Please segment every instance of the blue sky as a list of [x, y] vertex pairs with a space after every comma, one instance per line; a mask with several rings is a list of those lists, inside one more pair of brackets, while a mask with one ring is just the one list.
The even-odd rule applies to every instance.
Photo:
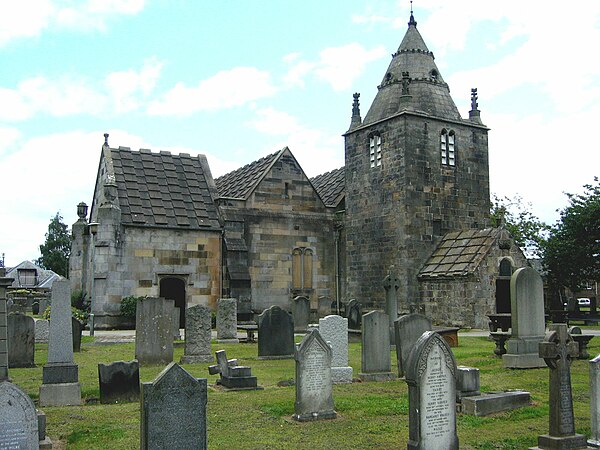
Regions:
[[[183, 0], [23, 0], [3, 5], [0, 26], [0, 164], [4, 196], [0, 205], [0, 253], [5, 253], [7, 267], [38, 256], [49, 221], [58, 210], [69, 225], [76, 221], [76, 204], [83, 200], [90, 205], [103, 136], [108, 131], [110, 145], [207, 155], [214, 178], [288, 145], [310, 177], [343, 165], [343, 137], [351, 118], [352, 93], [361, 92], [361, 113], [365, 115], [392, 56], [407, 29], [410, 1], [306, 0], [301, 2], [262, 0], [214, 2]], [[489, 136], [491, 192], [501, 196], [521, 195], [539, 218], [553, 224], [567, 200], [563, 192], [579, 192], [599, 174], [600, 160], [596, 131], [600, 108], [600, 61], [595, 52], [600, 40], [600, 1], [582, 0], [571, 10], [540, 1], [416, 0], [413, 7], [419, 30], [428, 45], [463, 117], [468, 117], [470, 89], [477, 86], [482, 120], [491, 130]]]

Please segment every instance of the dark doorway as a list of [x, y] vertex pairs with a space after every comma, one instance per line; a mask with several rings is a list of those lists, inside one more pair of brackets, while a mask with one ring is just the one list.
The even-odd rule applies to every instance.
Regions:
[[507, 313], [511, 313], [510, 279], [513, 271], [511, 261], [505, 258], [501, 260], [499, 267], [499, 274], [496, 280], [496, 291], [495, 295], [496, 299], [496, 314]]
[[160, 297], [174, 300], [176, 307], [180, 308], [180, 313], [179, 328], [185, 328], [185, 313], [186, 303], [185, 282], [183, 279], [174, 277], [165, 277], [160, 280]]

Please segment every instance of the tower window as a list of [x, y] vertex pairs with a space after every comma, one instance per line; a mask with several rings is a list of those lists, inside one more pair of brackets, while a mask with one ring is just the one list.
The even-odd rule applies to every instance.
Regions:
[[382, 162], [382, 141], [380, 135], [374, 135], [369, 138], [370, 160], [370, 167], [373, 168], [381, 166]]
[[441, 130], [440, 139], [440, 147], [441, 161], [442, 165], [455, 166], [455, 135], [454, 131]]

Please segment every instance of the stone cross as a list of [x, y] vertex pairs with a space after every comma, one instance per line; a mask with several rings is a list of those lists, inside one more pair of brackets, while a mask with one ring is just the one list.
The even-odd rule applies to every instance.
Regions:
[[216, 354], [217, 364], [209, 366], [208, 370], [211, 375], [219, 374], [226, 377], [230, 377], [231, 367], [237, 367], [238, 359], [232, 359], [228, 360], [226, 354], [225, 350], [220, 350], [215, 353]]
[[399, 281], [396, 275], [394, 266], [393, 265], [389, 268], [387, 276], [383, 280], [383, 286], [385, 290], [386, 298], [386, 313], [389, 317], [390, 337], [390, 343], [394, 343], [395, 339], [394, 332], [394, 322], [398, 317], [398, 305], [397, 292], [400, 286]]

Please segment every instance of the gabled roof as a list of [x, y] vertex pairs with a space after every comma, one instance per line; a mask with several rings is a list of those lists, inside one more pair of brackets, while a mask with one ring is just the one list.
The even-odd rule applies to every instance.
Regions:
[[[61, 279], [62, 277], [51, 270], [42, 268], [30, 261], [24, 261], [14, 267], [7, 268], [5, 277], [13, 278], [14, 280], [11, 286], [13, 288], [37, 288], [50, 289], [54, 280]], [[21, 281], [19, 275], [19, 270], [36, 270], [36, 281], [34, 285], [30, 284], [24, 284], [22, 279]]]
[[214, 182], [204, 154], [193, 157], [186, 153], [174, 154], [164, 151], [154, 153], [148, 150], [133, 151], [125, 147], [115, 149], [105, 146], [104, 151], [109, 150], [118, 194], [118, 201], [121, 211], [121, 222], [126, 225], [172, 228], [201, 229], [220, 229], [218, 211], [214, 201]]
[[493, 245], [497, 243], [503, 234], [502, 239], [509, 238], [508, 233], [502, 228], [488, 228], [481, 230], [474, 230], [451, 232], [444, 236], [437, 248], [419, 273], [419, 279], [426, 279], [442, 277], [461, 277], [474, 273], [491, 249]]
[[268, 172], [273, 165], [285, 151], [290, 152], [287, 146], [277, 152], [267, 156], [246, 165], [241, 168], [219, 177], [215, 181], [219, 197], [246, 200], [251, 194]]
[[345, 174], [344, 167], [342, 167], [311, 178], [310, 180], [318, 194], [321, 198], [327, 207], [337, 207], [344, 198], [345, 192]]

